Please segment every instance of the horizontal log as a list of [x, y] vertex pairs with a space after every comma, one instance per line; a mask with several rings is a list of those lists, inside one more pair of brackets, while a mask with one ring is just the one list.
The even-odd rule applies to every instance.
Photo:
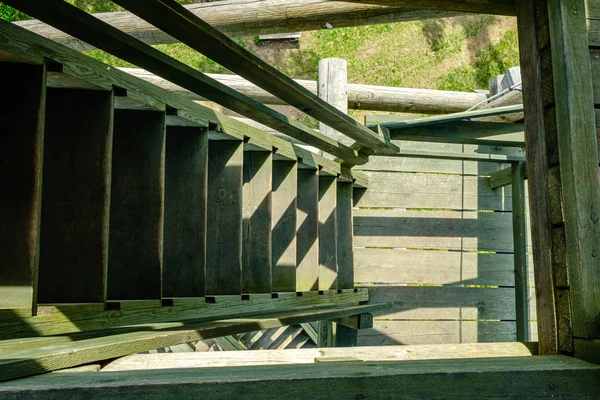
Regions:
[[418, 1], [410, 0], [342, 0], [345, 1], [363, 4], [369, 4], [382, 5], [394, 7], [407, 7], [443, 11], [458, 11], [468, 13], [475, 13], [490, 14], [512, 16], [516, 16], [516, 5], [515, 0], [479, 0], [475, 1], [471, 0], [422, 0]]
[[[422, 89], [403, 88], [357, 84], [348, 84], [348, 108], [353, 109], [396, 112], [430, 114], [445, 114], [465, 111], [479, 103], [486, 100], [487, 96], [482, 93], [475, 93]], [[280, 99], [237, 75], [225, 74], [205, 74], [221, 83], [264, 104], [281, 105], [288, 104]], [[123, 71], [152, 83], [162, 88], [196, 101], [207, 101], [203, 97], [196, 94], [142, 69], [130, 68], [119, 68]], [[317, 95], [317, 81], [297, 79], [296, 82], [313, 93]]]
[[[271, 34], [317, 30], [331, 27], [336, 28], [446, 17], [461, 14], [453, 12], [380, 6], [364, 4], [334, 3], [324, 0], [296, 0], [292, 2], [283, 2], [279, 0], [228, 0], [227, 2], [192, 4], [186, 6], [186, 8], [225, 34], [231, 37], [253, 36], [263, 34]], [[177, 40], [129, 12], [94, 13], [94, 16], [148, 44], [176, 43]], [[16, 22], [16, 24], [74, 49], [81, 51], [93, 49], [94, 47], [69, 35], [49, 26], [38, 20]]]
[[245, 367], [222, 367], [119, 372], [105, 372], [78, 374], [49, 374], [25, 380], [9, 382], [0, 385], [0, 393], [3, 397], [53, 400], [78, 397], [90, 400], [117, 397], [124, 400], [146, 398], [197, 398], [228, 399], [242, 397], [249, 399], [273, 398], [284, 395], [286, 399], [328, 399], [334, 398], [352, 399], [369, 397], [374, 399], [401, 398], [487, 399], [528, 397], [533, 398], [598, 398], [600, 391], [597, 383], [600, 378], [600, 367], [568, 356], [555, 356], [537, 357], [526, 356], [522, 357], [432, 360], [404, 360], [384, 362], [348, 362], [293, 365], [264, 365]]

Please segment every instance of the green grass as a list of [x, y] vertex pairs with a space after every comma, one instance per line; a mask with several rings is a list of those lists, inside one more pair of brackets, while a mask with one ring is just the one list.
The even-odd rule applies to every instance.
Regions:
[[[487, 88], [489, 79], [505, 72], [508, 68], [519, 64], [517, 34], [513, 23], [503, 17], [479, 15], [452, 18], [323, 30], [311, 32], [302, 32], [299, 49], [272, 50], [271, 44], [266, 44], [255, 37], [235, 39], [240, 44], [289, 76], [300, 79], [318, 79], [318, 60], [325, 58], [342, 58], [348, 61], [348, 78], [350, 82], [387, 86], [425, 88], [462, 91]], [[157, 49], [201, 71], [215, 73], [228, 73], [227, 69], [182, 44], [156, 45]], [[121, 10], [116, 4], [106, 0], [66, 0], [88, 12], [105, 12]], [[113, 66], [133, 67], [133, 65], [101, 51], [87, 52], [92, 57]], [[12, 21], [27, 19], [26, 15], [0, 3], [0, 18]], [[177, 0], [181, 3], [190, 3], [192, 0]]]

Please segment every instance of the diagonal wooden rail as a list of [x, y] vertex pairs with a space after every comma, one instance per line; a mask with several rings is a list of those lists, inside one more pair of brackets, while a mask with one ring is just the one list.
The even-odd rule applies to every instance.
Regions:
[[248, 97], [235, 91], [194, 69], [139, 41], [68, 3], [58, 0], [50, 0], [42, 2], [33, 2], [25, 0], [7, 0], [6, 4], [21, 10], [95, 46], [127, 61], [142, 67], [189, 90], [274, 129], [278, 130], [336, 156], [350, 164], [363, 164], [367, 162], [368, 157], [319, 133]]
[[134, 0], [115, 0], [115, 2], [130, 11], [203, 54], [302, 111], [343, 134], [355, 140], [361, 145], [367, 147], [374, 152], [382, 154], [395, 154], [399, 150], [396, 146], [321, 99], [299, 84], [245, 49], [173, 0], [152, 0], [141, 2]]

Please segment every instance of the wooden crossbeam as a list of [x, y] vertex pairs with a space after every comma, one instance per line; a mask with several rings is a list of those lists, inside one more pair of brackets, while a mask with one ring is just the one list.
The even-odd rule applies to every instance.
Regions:
[[311, 307], [292, 309], [277, 313], [263, 313], [240, 318], [212, 321], [201, 320], [184, 323], [178, 322], [157, 323], [104, 332], [105, 336], [52, 345], [33, 349], [3, 353], [0, 362], [0, 381], [61, 369], [102, 360], [173, 345], [246, 332], [298, 324], [316, 320], [338, 318], [377, 311], [385, 308], [386, 304], [370, 304], [372, 305], [317, 308]]
[[394, 7], [403, 7], [419, 9], [436, 10], [440, 11], [490, 14], [512, 16], [516, 16], [516, 7], [515, 0], [479, 0], [475, 1], [471, 0], [421, 0], [417, 1], [413, 0], [342, 0], [345, 1], [366, 4], [380, 5]]
[[141, 3], [134, 0], [115, 0], [120, 5], [191, 47], [281, 99], [341, 133], [355, 140], [360, 144], [367, 147], [374, 152], [381, 154], [395, 154], [397, 147], [376, 134], [315, 95], [296, 82], [248, 51], [219, 31], [173, 0], [154, 0]]
[[223, 367], [138, 371], [47, 374], [43, 376], [0, 384], [0, 395], [10, 398], [25, 397], [32, 399], [54, 400], [69, 397], [84, 397], [89, 400], [104, 399], [113, 393], [122, 399], [157, 398], [170, 396], [227, 399], [239, 397], [242, 392], [245, 398], [258, 399], [284, 395], [289, 399], [330, 399], [333, 391], [336, 398], [433, 398], [455, 399], [474, 398], [520, 398], [524, 396], [535, 398], [569, 397], [578, 398], [597, 398], [600, 394], [598, 383], [600, 376], [600, 367], [568, 356], [526, 357], [398, 361], [378, 362], [340, 362], [291, 365], [264, 365], [245, 367]]
[[13, 6], [89, 43], [116, 56], [146, 69], [164, 78], [230, 109], [332, 154], [349, 163], [356, 164], [364, 164], [368, 157], [323, 135], [318, 134], [309, 128], [258, 102], [237, 92], [194, 69], [139, 41], [77, 8], [60, 0], [52, 0], [41, 3], [22, 0], [7, 0], [7, 4]]
[[[521, 104], [470, 111], [430, 117], [410, 119], [404, 121], [385, 123], [381, 125], [387, 128], [391, 133], [405, 129], [435, 125], [443, 123], [448, 123], [477, 118], [509, 114], [518, 113], [523, 112], [523, 105]], [[367, 127], [373, 128], [376, 126], [370, 125]]]

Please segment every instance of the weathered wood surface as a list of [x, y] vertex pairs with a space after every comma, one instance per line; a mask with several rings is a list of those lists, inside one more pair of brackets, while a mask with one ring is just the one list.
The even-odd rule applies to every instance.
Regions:
[[296, 275], [296, 291], [319, 290], [319, 273], [320, 271], [319, 262], [319, 176], [317, 170], [309, 169], [298, 169], [297, 226], [296, 240], [297, 244]]
[[[381, 346], [431, 344], [510, 342], [516, 341], [516, 321], [424, 321], [376, 320], [373, 329], [359, 331], [359, 346]], [[532, 323], [531, 328], [532, 335], [537, 335], [536, 325]]]
[[373, 247], [396, 248], [468, 250], [507, 252], [513, 252], [512, 227], [512, 215], [508, 213], [469, 212], [451, 211], [435, 211], [427, 212], [417, 211], [371, 210], [354, 210], [354, 223], [355, 247]]
[[[478, 93], [424, 89], [405, 88], [356, 84], [348, 83], [347, 88], [347, 107], [351, 109], [430, 114], [446, 114], [465, 111], [488, 98], [484, 93]], [[206, 75], [233, 89], [246, 95], [264, 104], [287, 105], [284, 101], [237, 75], [229, 74], [213, 74], [207, 73]], [[130, 68], [118, 68], [123, 71], [154, 84], [164, 89], [195, 101], [207, 101], [201, 96], [196, 94], [142, 69]], [[314, 94], [318, 93], [316, 81], [295, 79], [296, 82]]]
[[144, 351], [195, 341], [252, 331], [258, 326], [265, 329], [290, 325], [321, 319], [332, 319], [375, 311], [385, 306], [380, 304], [355, 306], [290, 309], [278, 314], [260, 314], [244, 318], [236, 317], [225, 320], [208, 321], [204, 320], [188, 321], [187, 325], [179, 322], [145, 325], [128, 330], [113, 332], [108, 336], [81, 340], [28, 350], [5, 353], [0, 360], [0, 381], [47, 372]]
[[[544, 104], [547, 97], [545, 87], [551, 86], [552, 74], [542, 64], [542, 50], [549, 45], [547, 1], [539, 1], [517, 0], [517, 4], [520, 45], [521, 72], [523, 76], [523, 99], [525, 110], [525, 135], [528, 164], [528, 182], [532, 228], [535, 233], [532, 237], [535, 271], [535, 282], [537, 301], [538, 330], [540, 334], [538, 338], [540, 354], [556, 354], [558, 350], [557, 327], [555, 305], [554, 283], [552, 267], [552, 244], [549, 194], [547, 189], [548, 175], [548, 157], [551, 152], [547, 143], [552, 143], [552, 134], [548, 129], [552, 124], [544, 109]], [[553, 96], [553, 88], [548, 92]]]
[[[44, 168], [42, 190], [42, 208], [38, 300], [42, 303], [84, 303], [103, 302], [106, 298], [106, 282], [109, 240], [109, 214], [111, 179], [111, 163], [113, 139], [113, 98], [111, 92], [102, 91], [47, 89], [46, 122], [44, 145]], [[128, 173], [115, 168], [120, 173]]]
[[490, 174], [490, 188], [495, 189], [503, 187], [508, 185], [512, 185], [512, 169], [513, 168], [509, 167]]
[[179, 39], [184, 43], [235, 73], [236, 73], [330, 127], [355, 140], [360, 144], [369, 148], [369, 151], [385, 154], [394, 154], [398, 148], [390, 143], [324, 100], [316, 96], [288, 77], [223, 34], [176, 2], [147, 2], [142, 6], [134, 1], [126, 0], [116, 0], [117, 3], [164, 31]]
[[555, 90], [557, 131], [566, 244], [567, 263], [569, 267], [570, 295], [573, 329], [573, 335], [578, 338], [595, 339], [600, 338], [600, 260], [596, 254], [600, 240], [599, 211], [600, 213], [600, 182], [598, 178], [598, 154], [593, 104], [592, 78], [588, 45], [586, 38], [585, 2], [581, 0], [566, 0], [560, 3], [550, 2], [548, 7], [550, 36], [552, 44], [552, 64]]
[[272, 190], [272, 201], [273, 209], [271, 222], [272, 252], [272, 288], [274, 292], [296, 291], [297, 244], [296, 240], [297, 224], [297, 206], [298, 172], [297, 163], [285, 161], [273, 161]]
[[103, 368], [101, 372], [122, 371], [134, 371], [158, 369], [219, 367], [261, 365], [300, 364], [315, 364], [315, 358], [351, 357], [364, 362], [375, 361], [446, 359], [497, 357], [524, 357], [533, 355], [532, 350], [522, 343], [466, 343], [465, 344], [368, 347], [304, 349], [268, 350], [258, 352], [199, 352], [190, 354], [174, 353], [150, 354], [139, 354], [127, 356], [111, 362]]
[[[523, 124], [491, 122], [467, 121], [456, 121], [453, 122], [399, 129], [390, 131], [391, 138], [395, 140], [416, 141], [448, 143], [478, 144], [492, 146], [524, 147]], [[384, 124], [399, 122], [408, 122], [412, 121], [405, 116], [379, 115], [367, 115], [365, 118], [369, 124]]]
[[46, 86], [46, 65], [14, 64], [0, 63], [0, 73], [8, 77], [3, 88], [7, 95], [0, 97], [0, 161], [0, 184], [3, 188], [0, 198], [0, 250], [3, 254], [0, 258], [0, 307], [19, 307], [28, 308], [30, 313], [35, 310], [39, 254], [39, 231], [41, 214], [44, 123]]
[[273, 157], [271, 152], [244, 152], [243, 168], [242, 257], [242, 293], [246, 294], [253, 293], [271, 293], [271, 245], [272, 195]]
[[[481, 254], [469, 252], [451, 251], [439, 251], [369, 248], [355, 248], [355, 281], [361, 283], [418, 284], [456, 284], [514, 286], [514, 254]], [[528, 268], [528, 281], [534, 283], [533, 268]], [[528, 265], [533, 265], [533, 256], [528, 254]]]
[[369, 178], [370, 184], [368, 189], [355, 206], [369, 208], [422, 208], [460, 210], [485, 210], [512, 211], [510, 188], [494, 190], [490, 190], [488, 178], [473, 176], [425, 173], [379, 172], [364, 171], [365, 175]]
[[114, 110], [114, 129], [111, 190], [107, 296], [108, 300], [140, 300], [161, 298], [161, 275], [163, 260], [164, 194], [165, 159], [165, 112]]
[[501, 15], [516, 16], [516, 8], [514, 0], [505, 1], [501, 0], [483, 0], [475, 2], [468, 0], [423, 0], [416, 3], [410, 0], [348, 0], [348, 2], [353, 2], [363, 4], [372, 4], [399, 7], [404, 7], [419, 8], [431, 10], [448, 11], [453, 11], [469, 13], [477, 13]]
[[225, 318], [264, 312], [276, 312], [297, 307], [328, 305], [357, 304], [368, 300], [368, 290], [360, 289], [356, 293], [352, 290], [347, 290], [340, 293], [336, 291], [324, 291], [321, 295], [317, 292], [304, 292], [302, 296], [298, 296], [294, 293], [281, 293], [277, 299], [272, 299], [270, 294], [252, 294], [248, 300], [242, 300], [240, 296], [214, 296], [208, 303], [205, 298], [185, 298], [173, 299], [173, 306], [162, 306], [160, 301], [148, 301], [109, 303], [113, 309], [105, 310], [104, 304], [46, 306], [40, 307], [37, 316], [32, 317], [30, 311], [21, 315], [15, 312], [2, 315], [0, 334], [1, 339], [24, 338], [35, 336], [47, 336], [114, 328], [147, 323], [160, 323], [176, 320], [181, 321], [200, 318], [213, 319]]
[[[333, 3], [327, 0], [302, 0], [291, 3], [274, 0], [231, 0], [226, 3], [218, 4], [203, 3], [185, 5], [186, 8], [228, 36], [235, 37], [317, 30], [325, 28], [327, 24], [334, 28], [357, 26], [444, 17], [458, 15], [458, 13], [417, 9], [346, 3]], [[129, 12], [93, 14], [99, 19], [151, 45], [177, 42], [177, 40]], [[37, 20], [17, 22], [17, 24], [38, 34], [47, 37], [64, 45], [80, 51], [93, 49], [93, 47]]]
[[528, 258], [526, 250], [527, 246], [527, 222], [525, 212], [525, 208], [526, 200], [525, 196], [524, 169], [524, 163], [513, 163], [511, 170], [512, 181], [513, 223], [514, 259], [515, 289], [515, 298], [517, 329], [517, 340], [523, 342], [529, 341], [529, 313], [528, 284], [527, 264]]
[[319, 263], [320, 267], [319, 278], [319, 290], [333, 289], [337, 289], [337, 249], [336, 212], [337, 190], [337, 179], [333, 177], [319, 176], [319, 236], [318, 240], [319, 244]]
[[[270, 108], [219, 83], [191, 67], [176, 60], [158, 50], [135, 39], [125, 33], [106, 24], [74, 6], [60, 1], [45, 2], [43, 5], [25, 2], [21, 0], [11, 0], [11, 5], [31, 15], [39, 16], [62, 30], [72, 33], [86, 42], [98, 45], [101, 49], [134, 64], [145, 68], [169, 80], [204, 96], [221, 105], [273, 128], [295, 137], [354, 164], [363, 164], [367, 157], [324, 136]], [[370, 138], [384, 148], [393, 150], [384, 143], [369, 130], [356, 122], [346, 121], [341, 124], [345, 124], [353, 132], [369, 132]]]
[[208, 170], [208, 199], [206, 279], [206, 295], [230, 295], [241, 294], [242, 245], [243, 171], [243, 142], [224, 140], [222, 141], [211, 141], [209, 145]]
[[205, 128], [168, 126], [166, 133], [165, 200], [164, 240], [162, 282], [162, 297], [204, 297], [205, 278], [204, 274], [206, 258], [206, 241], [208, 158], [208, 134]]
[[135, 372], [107, 372], [75, 374], [52, 374], [1, 384], [0, 392], [8, 398], [15, 398], [25, 392], [30, 399], [52, 400], [75, 394], [91, 399], [118, 396], [125, 399], [156, 396], [195, 397], [209, 397], [217, 399], [231, 399], [244, 392], [246, 398], [261, 399], [267, 393], [285, 393], [291, 399], [315, 398], [328, 399], [334, 386], [338, 398], [354, 398], [367, 395], [377, 399], [396, 397], [452, 398], [461, 399], [468, 397], [479, 398], [522, 397], [523, 393], [536, 398], [575, 397], [585, 399], [597, 398], [600, 392], [596, 381], [600, 378], [600, 367], [565, 356], [545, 357], [521, 357], [466, 359], [398, 361], [381, 362], [348, 362], [293, 365], [270, 365], [230, 368], [213, 368]]
[[353, 206], [353, 187], [352, 183], [342, 182], [337, 181], [336, 224], [337, 241], [336, 246], [337, 250], [338, 280], [338, 287], [341, 289], [349, 289], [354, 288], [354, 261]]
[[[346, 115], [348, 112], [347, 66], [347, 60], [336, 58], [326, 58], [319, 60], [318, 66], [318, 74], [317, 87], [318, 97]], [[331, 138], [344, 144], [350, 146], [355, 142], [326, 124], [319, 122], [319, 131], [326, 136]]]

